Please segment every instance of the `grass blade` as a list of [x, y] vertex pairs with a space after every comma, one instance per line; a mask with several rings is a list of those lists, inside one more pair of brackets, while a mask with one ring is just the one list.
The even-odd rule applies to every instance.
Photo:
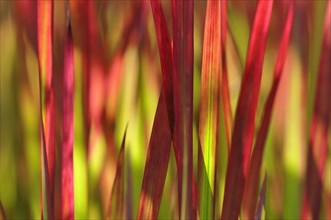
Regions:
[[233, 119], [230, 100], [229, 85], [228, 78], [227, 65], [226, 46], [227, 24], [227, 0], [223, 0], [222, 2], [221, 0], [221, 51], [222, 57], [221, 55], [222, 61], [222, 81], [221, 79], [222, 84], [221, 88], [222, 100], [224, 115], [225, 126], [226, 132], [227, 144], [228, 148], [228, 152], [230, 152], [231, 141], [232, 133], [232, 127]]
[[255, 213], [255, 215], [254, 219], [257, 220], [261, 219], [262, 209], [264, 205], [265, 207], [266, 191], [266, 185], [267, 175], [265, 174], [261, 190], [258, 201]]
[[173, 78], [173, 65], [172, 52], [171, 43], [167, 26], [165, 18], [160, 0], [150, 0], [153, 14], [156, 32], [157, 39], [159, 50], [163, 80], [163, 84], [162, 82], [166, 102], [167, 106], [168, 116], [170, 129], [173, 134], [174, 124], [174, 113]]
[[246, 66], [237, 107], [229, 160], [226, 177], [225, 191], [222, 214], [222, 219], [237, 219], [239, 214], [247, 172], [254, 132], [255, 116], [261, 80], [263, 61], [266, 44], [268, 29], [273, 5], [273, 1], [264, 1], [260, 0], [258, 3], [250, 39], [247, 57]]
[[179, 179], [179, 183], [180, 219], [191, 219], [196, 217], [194, 213], [194, 206], [192, 198], [193, 192], [192, 188], [191, 176], [193, 173], [193, 160], [192, 155], [193, 141], [192, 137], [193, 133], [193, 6], [194, 4], [192, 0], [186, 1], [178, 1], [172, 0], [173, 32], [173, 57], [175, 70], [174, 79], [174, 105], [175, 113], [174, 136], [174, 145], [180, 147], [180, 154], [181, 158], [178, 175]]
[[73, 169], [73, 140], [74, 142], [73, 112], [74, 102], [73, 104], [74, 94], [74, 74], [73, 45], [71, 29], [69, 10], [67, 5], [67, 14], [68, 18], [67, 29], [64, 52], [64, 65], [63, 88], [62, 111], [62, 134], [63, 138], [62, 143], [62, 168], [61, 172], [62, 194], [62, 219], [74, 219], [74, 208]]
[[307, 160], [306, 179], [306, 186], [303, 200], [302, 219], [319, 219], [322, 196], [323, 184], [323, 180], [328, 148], [328, 132], [330, 125], [330, 121], [331, 103], [329, 99], [331, 88], [331, 68], [330, 64], [331, 50], [331, 2], [328, 0], [326, 11], [323, 32], [323, 36], [317, 82], [314, 105], [314, 110], [310, 127], [309, 143]]
[[[42, 5], [42, 2], [37, 2], [37, 28], [38, 32], [37, 37], [38, 64], [39, 72], [39, 121], [40, 133], [41, 155], [41, 219], [53, 219], [53, 214], [51, 194], [52, 194], [50, 181], [48, 164], [47, 151], [44, 126], [42, 112], [43, 112], [42, 101], [43, 100], [42, 93], [42, 76], [45, 70], [49, 71], [51, 68], [50, 64], [51, 56], [51, 51], [48, 51], [47, 43], [44, 44], [43, 40], [48, 38], [50, 33], [45, 33], [49, 31], [47, 27], [51, 21], [52, 17], [43, 18], [42, 15], [44, 8], [42, 7], [46, 6], [46, 10], [47, 9], [51, 10], [52, 5]], [[43, 58], [48, 60], [44, 62]], [[45, 24], [42, 23], [45, 22]]]
[[[161, 92], [154, 120], [146, 161], [142, 186], [137, 215], [137, 219], [153, 219], [157, 218], [165, 181], [169, 161], [172, 137], [174, 125], [173, 88], [173, 70], [172, 51], [170, 39], [161, 3], [159, 0], [150, 0], [153, 14], [160, 57], [162, 74], [163, 79]], [[179, 160], [179, 154], [175, 147], [177, 165]]]
[[[221, 69], [221, 1], [207, 1], [205, 28], [203, 49], [202, 72], [201, 78], [200, 107], [199, 136], [201, 143], [201, 148], [198, 155], [199, 158], [198, 163], [204, 163], [197, 166], [204, 167], [206, 171], [206, 175], [199, 174], [199, 189], [201, 190], [199, 211], [201, 219], [209, 219], [214, 218], [213, 211], [213, 201], [209, 190], [210, 188], [213, 194], [215, 193], [215, 172], [217, 157], [218, 139], [220, 103]], [[204, 169], [200, 169], [198, 170], [203, 171]]]
[[39, 62], [41, 66], [41, 73], [46, 79], [46, 89], [45, 93], [46, 103], [45, 109], [46, 113], [45, 128], [46, 147], [49, 177], [50, 191], [51, 197], [51, 201], [53, 200], [54, 186], [55, 147], [55, 104], [54, 89], [52, 83], [53, 78], [52, 63], [53, 56], [52, 58], [53, 26], [53, 0], [48, 0], [44, 1], [38, 1], [37, 7], [38, 31], [38, 54]]
[[137, 217], [137, 219], [155, 219], [157, 218], [161, 200], [163, 190], [168, 166], [169, 161], [172, 137], [169, 126], [166, 101], [162, 90], [161, 93], [158, 104], [155, 117], [147, 155], [142, 186]]
[[259, 179], [264, 149], [267, 136], [270, 125], [270, 122], [275, 99], [282, 73], [286, 57], [287, 50], [291, 34], [292, 27], [293, 23], [294, 13], [294, 1], [291, 1], [289, 4], [287, 15], [285, 22], [276, 65], [275, 67], [273, 84], [264, 108], [264, 112], [261, 124], [257, 134], [257, 138], [254, 145], [251, 161], [249, 167], [245, 188], [243, 206], [243, 210], [245, 218], [253, 219], [256, 207], [258, 193]]
[[110, 197], [109, 204], [106, 216], [106, 219], [124, 219], [124, 215], [123, 217], [124, 211], [124, 174], [125, 152], [125, 143], [127, 127], [126, 129], [123, 138], [120, 152], [118, 157], [116, 174], [113, 186]]

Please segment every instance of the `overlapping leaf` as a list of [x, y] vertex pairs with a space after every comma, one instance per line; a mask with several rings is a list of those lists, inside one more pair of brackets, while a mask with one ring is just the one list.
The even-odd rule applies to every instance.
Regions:
[[263, 61], [266, 45], [267, 36], [273, 3], [273, 1], [266, 1], [260, 0], [258, 3], [250, 39], [247, 57], [245, 72], [243, 78], [235, 119], [234, 129], [231, 143], [231, 147], [226, 177], [225, 191], [222, 214], [222, 219], [237, 219], [239, 214], [248, 167], [253, 139], [255, 122], [255, 116], [261, 80]]
[[270, 125], [271, 116], [278, 87], [282, 74], [285, 61], [293, 23], [294, 13], [294, 3], [292, 0], [289, 5], [283, 31], [279, 50], [276, 64], [274, 72], [274, 78], [271, 90], [269, 94], [268, 98], [264, 107], [264, 112], [261, 123], [254, 146], [252, 156], [249, 167], [245, 189], [245, 193], [243, 202], [244, 216], [247, 218], [254, 218], [254, 215], [256, 207], [260, 173], [263, 156], [264, 148], [268, 132]]
[[152, 8], [160, 56], [161, 65], [163, 80], [161, 93], [157, 107], [148, 149], [141, 192], [137, 217], [137, 219], [153, 219], [157, 218], [159, 208], [160, 204], [169, 161], [172, 138], [174, 121], [173, 98], [173, 67], [171, 43], [160, 0], [151, 0], [151, 4]]

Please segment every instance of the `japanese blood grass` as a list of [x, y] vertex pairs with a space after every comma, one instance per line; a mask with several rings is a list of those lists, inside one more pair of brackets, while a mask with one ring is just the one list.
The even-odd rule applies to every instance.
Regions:
[[[309, 80], [304, 73], [302, 82], [290, 82], [287, 77], [307, 67], [295, 59], [301, 46], [289, 40], [295, 35], [300, 12], [307, 10], [305, 19], [311, 21], [315, 15], [308, 8], [320, 3], [262, 0], [241, 2], [221, 0], [199, 1], [188, 0], [112, 1], [67, 1], [39, 0], [35, 2], [23, 1], [13, 3], [20, 13], [29, 8], [37, 14], [25, 11], [26, 19], [17, 18], [19, 40], [29, 45], [36, 54], [38, 71], [29, 70], [26, 79], [20, 82], [26, 88], [33, 88], [34, 76], [38, 76], [38, 117], [40, 153], [40, 185], [36, 189], [40, 191], [39, 206], [28, 199], [24, 200], [25, 184], [14, 182], [20, 189], [11, 197], [1, 188], [0, 219], [16, 218], [14, 211], [25, 213], [26, 217], [48, 219], [101, 219], [123, 219], [136, 217], [136, 219], [260, 219], [267, 217], [287, 217], [286, 212], [292, 208], [281, 197], [284, 193], [287, 199], [292, 192], [287, 192], [288, 175], [284, 175], [283, 161], [288, 160], [287, 149], [283, 149], [284, 133], [275, 129], [285, 125], [278, 113], [289, 104], [284, 94]], [[328, 185], [330, 165], [328, 140], [330, 132], [330, 103], [327, 98], [330, 91], [330, 3], [328, 0], [320, 36], [321, 52], [310, 55], [319, 57], [319, 62], [311, 117], [308, 121], [309, 132], [296, 143], [308, 143], [298, 148], [306, 152], [306, 156], [298, 159], [300, 152], [292, 157], [295, 162], [306, 160], [305, 169], [285, 170], [287, 174], [294, 174], [303, 187], [299, 186], [297, 190], [302, 196], [294, 206], [303, 219], [327, 218], [330, 213], [329, 206], [331, 189]], [[12, 158], [7, 144], [1, 140], [1, 153]], [[26, 163], [20, 156], [18, 160], [16, 171]], [[77, 212], [79, 204], [86, 204], [86, 212]], [[25, 53], [28, 68], [32, 61]], [[300, 93], [300, 99], [305, 99], [306, 90]], [[277, 101], [277, 97], [284, 98], [283, 103]], [[129, 123], [129, 128], [124, 130], [124, 123]], [[73, 192], [86, 195], [76, 197]], [[31, 191], [29, 195], [36, 194], [30, 185]], [[31, 148], [24, 148], [24, 152], [30, 152]], [[282, 17], [274, 20], [272, 15]], [[11, 178], [10, 173], [1, 168]], [[79, 88], [74, 89], [76, 81]], [[74, 159], [79, 160], [76, 167]], [[299, 64], [300, 68], [291, 66]], [[81, 101], [76, 103], [77, 96]], [[86, 200], [80, 203], [79, 198]], [[284, 110], [283, 115], [289, 114]]]

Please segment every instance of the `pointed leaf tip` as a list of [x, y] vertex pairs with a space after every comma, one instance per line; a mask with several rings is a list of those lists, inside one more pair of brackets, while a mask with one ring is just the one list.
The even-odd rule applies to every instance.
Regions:
[[106, 215], [106, 219], [123, 219], [125, 218], [124, 213], [124, 175], [125, 153], [125, 143], [128, 125], [127, 124], [124, 134], [122, 142], [120, 151], [117, 162], [117, 167], [116, 174], [112, 190], [110, 196], [109, 203]]

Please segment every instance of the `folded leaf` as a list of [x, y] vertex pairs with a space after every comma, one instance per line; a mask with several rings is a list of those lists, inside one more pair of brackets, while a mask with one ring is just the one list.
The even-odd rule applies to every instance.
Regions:
[[254, 146], [252, 155], [249, 167], [245, 188], [243, 204], [243, 210], [245, 218], [253, 219], [256, 207], [260, 177], [260, 173], [262, 161], [263, 154], [266, 140], [270, 124], [271, 117], [275, 99], [282, 73], [285, 61], [293, 23], [294, 13], [294, 1], [290, 1], [289, 5], [283, 31], [279, 50], [276, 64], [274, 72], [274, 78], [271, 90], [269, 94], [266, 102], [264, 108], [264, 112], [262, 118], [261, 124], [258, 131], [256, 140]]
[[69, 12], [67, 11], [68, 20], [68, 24], [65, 42], [64, 55], [64, 67], [63, 86], [62, 109], [62, 168], [61, 172], [62, 194], [62, 219], [74, 219], [74, 208], [73, 169], [73, 149], [74, 129], [73, 125], [74, 89], [74, 70], [73, 45]]
[[178, 175], [179, 181], [179, 187], [180, 219], [191, 219], [196, 218], [195, 205], [192, 198], [193, 194], [193, 189], [191, 180], [193, 172], [193, 154], [192, 156], [193, 141], [192, 137], [193, 133], [193, 8], [194, 4], [192, 0], [184, 1], [180, 1], [172, 0], [173, 32], [173, 52], [174, 68], [175, 68], [173, 80], [174, 84], [174, 107], [175, 113], [174, 138], [173, 138], [175, 147], [179, 148], [180, 155], [180, 159]]
[[[208, 189], [211, 189], [212, 193], [215, 193], [215, 186], [216, 165], [217, 157], [219, 121], [221, 84], [221, 5], [221, 1], [208, 1], [207, 3], [205, 27], [204, 38], [202, 64], [201, 86], [200, 93], [200, 109], [199, 132], [199, 137], [201, 141], [201, 148], [198, 155], [199, 158], [198, 163], [204, 163], [202, 164], [198, 164], [199, 167], [205, 167], [207, 176], [199, 174], [200, 179], [198, 180], [200, 192], [203, 194], [199, 195], [200, 199], [201, 199], [199, 208], [200, 218], [205, 219], [209, 219], [214, 218], [213, 213], [213, 201]], [[205, 169], [199, 169], [199, 171], [203, 171]]]
[[330, 120], [331, 104], [330, 100], [331, 82], [331, 67], [330, 63], [331, 53], [331, 2], [328, 0], [326, 11], [323, 32], [323, 37], [318, 74], [314, 105], [314, 110], [310, 127], [306, 174], [305, 190], [303, 200], [302, 219], [319, 219], [322, 196], [324, 171], [327, 157], [328, 146], [328, 134], [330, 127]]
[[124, 219], [124, 174], [125, 152], [125, 143], [127, 127], [126, 129], [123, 138], [119, 155], [118, 157], [116, 174], [113, 186], [110, 197], [109, 204], [106, 216], [106, 219]]
[[265, 52], [267, 36], [272, 9], [273, 1], [266, 1], [260, 0], [258, 3], [250, 39], [245, 70], [241, 87], [236, 114], [233, 134], [231, 143], [231, 147], [226, 177], [225, 191], [222, 214], [222, 219], [237, 219], [239, 214], [248, 167], [254, 133], [255, 121], [255, 117], [260, 86], [264, 54]]

